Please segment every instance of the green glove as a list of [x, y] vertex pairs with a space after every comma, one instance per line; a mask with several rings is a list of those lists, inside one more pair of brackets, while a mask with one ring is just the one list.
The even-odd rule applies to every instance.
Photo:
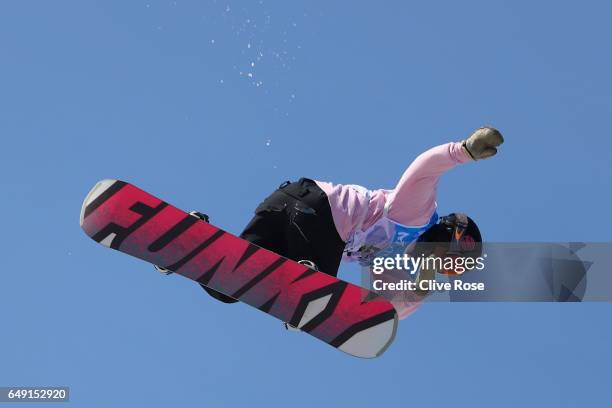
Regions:
[[468, 139], [463, 142], [463, 146], [472, 159], [477, 160], [485, 159], [494, 156], [497, 152], [497, 147], [504, 142], [504, 138], [498, 130], [492, 127], [483, 127], [476, 130]]

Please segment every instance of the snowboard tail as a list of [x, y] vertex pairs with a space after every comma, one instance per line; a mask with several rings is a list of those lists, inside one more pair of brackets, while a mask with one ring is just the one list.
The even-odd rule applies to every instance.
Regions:
[[80, 225], [87, 235], [100, 244], [165, 268], [250, 305], [298, 328], [345, 352], [358, 357], [370, 358], [381, 355], [393, 341], [398, 323], [397, 315], [390, 302], [362, 288], [300, 264], [224, 231], [179, 209], [128, 183], [116, 180], [102, 180], [87, 195], [81, 210]]

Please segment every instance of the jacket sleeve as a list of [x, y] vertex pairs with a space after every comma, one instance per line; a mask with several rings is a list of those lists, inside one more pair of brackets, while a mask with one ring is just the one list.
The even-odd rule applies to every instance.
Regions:
[[417, 157], [406, 170], [398, 182], [390, 199], [388, 210], [389, 218], [404, 225], [421, 225], [426, 223], [434, 212], [436, 204], [436, 191], [439, 178], [447, 171], [458, 165], [472, 160], [462, 146], [462, 142], [452, 142], [431, 148]]

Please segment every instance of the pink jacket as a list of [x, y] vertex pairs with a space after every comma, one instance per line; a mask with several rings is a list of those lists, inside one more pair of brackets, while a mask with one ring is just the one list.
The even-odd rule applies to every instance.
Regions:
[[[388, 218], [398, 223], [409, 226], [426, 224], [436, 209], [436, 192], [438, 181], [442, 174], [453, 167], [471, 160], [468, 154], [462, 147], [461, 142], [452, 142], [431, 148], [417, 157], [406, 170], [393, 190], [376, 189], [365, 194], [363, 186], [333, 184], [328, 182], [316, 181], [317, 185], [326, 193], [331, 209], [335, 226], [341, 238], [346, 242], [353, 231], [360, 225], [363, 232], [382, 217], [386, 205], [388, 205]], [[401, 319], [410, 314], [418, 307], [413, 301], [408, 304], [396, 305]]]

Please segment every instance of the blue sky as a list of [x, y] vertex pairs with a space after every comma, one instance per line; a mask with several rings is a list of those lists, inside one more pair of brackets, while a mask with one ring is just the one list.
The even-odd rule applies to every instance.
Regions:
[[[477, 220], [487, 241], [610, 241], [605, 215], [611, 199], [612, 147], [609, 130], [612, 59], [609, 49], [611, 7], [606, 2], [450, 1], [427, 2], [101, 1], [4, 1], [0, 5], [0, 135], [1, 139], [3, 279], [0, 288], [0, 385], [66, 385], [72, 387], [72, 406], [285, 406], [441, 406], [468, 407], [563, 406], [605, 406], [611, 356], [610, 304], [429, 304], [401, 323], [395, 345], [381, 358], [369, 361], [351, 358], [303, 334], [284, 333], [279, 322], [244, 306], [218, 304], [186, 278], [158, 276], [148, 264], [101, 248], [79, 231], [78, 215], [82, 199], [95, 182], [106, 177], [128, 180], [180, 207], [208, 212], [216, 225], [238, 234], [258, 202], [283, 180], [304, 177], [390, 189], [413, 158], [428, 147], [466, 137], [475, 127], [493, 123], [507, 138], [497, 159], [465, 165], [446, 175], [439, 186], [440, 212], [464, 211]], [[343, 266], [340, 276], [353, 280], [358, 270]]]

